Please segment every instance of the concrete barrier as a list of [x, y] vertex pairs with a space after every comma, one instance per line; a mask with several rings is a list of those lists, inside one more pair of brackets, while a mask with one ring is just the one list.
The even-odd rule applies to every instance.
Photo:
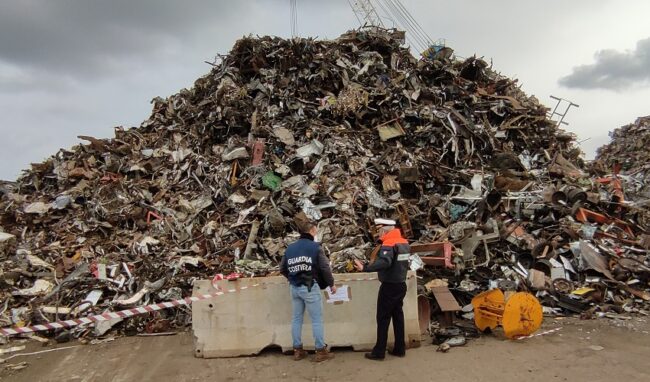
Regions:
[[[291, 325], [291, 301], [288, 283], [284, 277], [278, 276], [231, 281], [218, 281], [218, 287], [226, 289], [235, 289], [255, 284], [259, 286], [193, 303], [192, 312], [195, 356], [200, 358], [231, 357], [257, 354], [265, 348], [272, 346], [281, 347], [284, 352], [292, 350]], [[377, 280], [363, 281], [343, 281], [352, 278], [359, 278], [363, 279], [376, 277], [376, 273], [335, 274], [336, 285], [346, 284], [350, 286], [351, 301], [338, 304], [326, 303], [323, 296], [325, 335], [326, 342], [332, 347], [351, 347], [356, 351], [369, 350], [374, 346], [376, 338], [376, 323], [375, 319], [378, 288], [380, 284]], [[405, 327], [407, 347], [419, 347], [421, 338], [418, 314], [417, 288], [415, 274], [410, 272], [407, 281], [407, 293], [404, 303]], [[314, 349], [314, 344], [309, 316], [305, 314], [302, 338], [306, 349]], [[193, 293], [196, 295], [216, 292], [209, 280], [195, 281]], [[389, 331], [389, 345], [393, 342], [392, 325]]]

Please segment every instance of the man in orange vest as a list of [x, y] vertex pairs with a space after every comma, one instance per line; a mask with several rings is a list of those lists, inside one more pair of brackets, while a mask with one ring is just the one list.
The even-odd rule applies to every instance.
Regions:
[[376, 319], [377, 323], [377, 338], [376, 345], [370, 353], [366, 353], [365, 357], [372, 360], [384, 360], [386, 351], [389, 326], [392, 318], [395, 341], [394, 348], [388, 353], [398, 357], [405, 357], [405, 334], [403, 306], [403, 301], [407, 291], [406, 280], [410, 250], [408, 242], [402, 235], [394, 220], [386, 219], [375, 219], [374, 223], [377, 227], [381, 244], [376, 260], [371, 264], [362, 264], [359, 260], [355, 260], [355, 267], [358, 271], [369, 272], [378, 272], [378, 278], [381, 283], [378, 294]]

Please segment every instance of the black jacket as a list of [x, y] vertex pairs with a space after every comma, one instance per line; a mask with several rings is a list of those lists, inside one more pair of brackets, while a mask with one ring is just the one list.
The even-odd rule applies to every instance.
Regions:
[[334, 281], [328, 258], [325, 255], [319, 243], [315, 242], [313, 238], [310, 234], [303, 233], [297, 241], [289, 245], [282, 259], [280, 267], [280, 271], [289, 281], [292, 285], [296, 286], [307, 285], [309, 289], [316, 281], [322, 289], [334, 285]]
[[363, 272], [378, 272], [378, 277], [379, 281], [389, 283], [405, 283], [409, 264], [408, 258], [410, 254], [410, 247], [407, 240], [402, 237], [399, 229], [395, 229], [385, 236], [382, 241], [382, 245], [375, 261], [371, 264], [364, 265]]

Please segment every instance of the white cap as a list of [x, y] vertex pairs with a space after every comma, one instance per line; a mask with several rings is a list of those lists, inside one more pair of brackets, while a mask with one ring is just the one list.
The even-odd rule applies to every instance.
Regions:
[[395, 220], [379, 218], [375, 218], [377, 219], [374, 219], [374, 224], [379, 225], [391, 226], [395, 226], [396, 225], [396, 221]]

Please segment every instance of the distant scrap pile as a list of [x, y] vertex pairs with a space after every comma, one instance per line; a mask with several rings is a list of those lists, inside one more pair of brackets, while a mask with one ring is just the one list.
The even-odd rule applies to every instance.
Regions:
[[611, 142], [599, 148], [593, 166], [596, 172], [602, 174], [607, 174], [615, 168], [620, 172], [627, 193], [636, 197], [638, 202], [647, 202], [650, 198], [650, 116], [639, 117], [634, 123], [617, 129], [610, 133]]

